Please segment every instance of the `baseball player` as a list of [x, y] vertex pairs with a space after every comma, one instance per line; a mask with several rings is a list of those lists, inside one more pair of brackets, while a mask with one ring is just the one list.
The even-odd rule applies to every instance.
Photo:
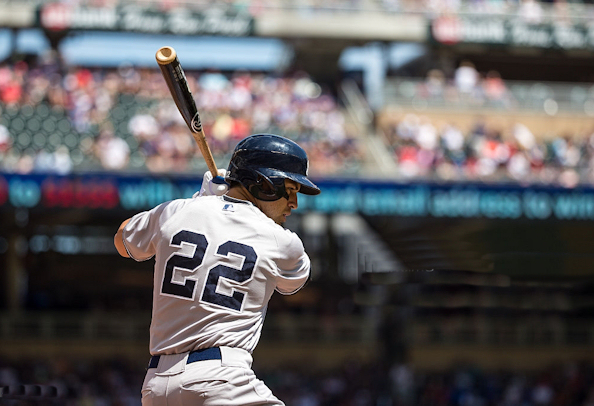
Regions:
[[142, 261], [155, 257], [152, 319], [150, 329], [150, 360], [142, 390], [142, 406], [190, 405], [197, 406], [284, 405], [252, 371], [252, 353], [259, 340], [268, 302], [275, 290], [283, 294], [294, 294], [305, 284], [310, 275], [310, 261], [298, 236], [282, 226], [293, 209], [297, 208], [297, 192], [316, 196], [321, 190], [307, 178], [308, 159], [304, 150], [294, 142], [278, 135], [258, 134], [243, 139], [234, 150], [223, 185], [206, 172], [200, 193], [191, 198], [165, 202], [148, 211], [139, 213], [122, 223], [113, 239], [120, 255]]

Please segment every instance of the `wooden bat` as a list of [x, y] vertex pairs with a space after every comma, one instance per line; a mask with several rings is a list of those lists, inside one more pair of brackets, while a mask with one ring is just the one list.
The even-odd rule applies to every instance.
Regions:
[[219, 176], [215, 162], [207, 142], [205, 134], [202, 127], [200, 117], [193, 97], [189, 88], [187, 80], [174, 48], [168, 46], [164, 46], [159, 49], [156, 54], [156, 59], [173, 99], [185, 121], [191, 131], [194, 138], [199, 147], [213, 178]]

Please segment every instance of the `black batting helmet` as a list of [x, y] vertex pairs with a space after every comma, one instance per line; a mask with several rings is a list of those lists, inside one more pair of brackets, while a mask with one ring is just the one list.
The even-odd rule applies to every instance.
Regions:
[[284, 179], [289, 179], [301, 184], [300, 192], [309, 195], [316, 195], [320, 193], [320, 189], [307, 178], [308, 160], [306, 152], [297, 144], [291, 140], [278, 135], [270, 134], [254, 134], [239, 142], [235, 149], [229, 164], [226, 181], [235, 181], [241, 184], [257, 199], [267, 201], [274, 201], [283, 197], [288, 198], [284, 184]]

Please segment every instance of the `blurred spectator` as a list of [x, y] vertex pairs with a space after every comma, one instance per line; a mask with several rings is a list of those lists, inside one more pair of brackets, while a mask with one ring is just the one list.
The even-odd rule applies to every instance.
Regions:
[[72, 166], [72, 161], [67, 147], [63, 146], [59, 146], [54, 153], [54, 169], [57, 174], [64, 175], [70, 173]]
[[7, 66], [0, 67], [0, 102], [8, 105], [17, 103], [23, 95], [23, 84], [26, 71], [26, 64], [21, 62], [14, 65], [15, 66], [11, 69]]
[[519, 16], [526, 22], [533, 24], [537, 24], [542, 22], [543, 16], [543, 11], [540, 3], [535, 0], [521, 0], [521, 4], [519, 8]]
[[531, 150], [535, 146], [536, 142], [535, 138], [531, 131], [524, 125], [520, 123], [516, 123], [513, 127], [512, 132], [514, 138], [523, 149], [527, 150]]
[[532, 399], [535, 405], [536, 406], [542, 406], [551, 405], [554, 397], [554, 391], [546, 380], [543, 380], [535, 386], [532, 391]]
[[95, 152], [103, 167], [108, 170], [119, 170], [125, 167], [128, 163], [130, 150], [128, 144], [120, 138], [115, 136], [111, 131], [105, 130], [100, 134], [95, 147]]
[[456, 70], [454, 76], [454, 82], [456, 87], [461, 94], [465, 96], [469, 96], [474, 93], [479, 83], [479, 75], [473, 63], [467, 60], [463, 60], [460, 64]]
[[482, 83], [484, 93], [487, 99], [492, 102], [506, 106], [509, 105], [508, 93], [505, 83], [502, 79], [500, 75], [497, 71], [492, 70], [487, 73], [486, 77]]
[[43, 150], [38, 152], [34, 157], [30, 155], [26, 154], [22, 156], [19, 162], [19, 167], [18, 171], [21, 173], [27, 173], [33, 170], [37, 172], [56, 173], [62, 175], [68, 174], [72, 167], [72, 162], [67, 148], [63, 146], [59, 146], [54, 153], [51, 153]]
[[404, 364], [397, 364], [392, 366], [389, 372], [390, 384], [392, 391], [392, 398], [399, 400], [399, 405], [404, 406], [411, 406], [415, 404], [415, 378], [411, 366]]
[[4, 125], [0, 124], [0, 153], [2, 154], [6, 152], [11, 146], [12, 144], [12, 140], [10, 134], [8, 130]]
[[442, 97], [444, 93], [446, 86], [446, 78], [442, 70], [436, 69], [431, 69], [427, 74], [425, 82], [425, 86], [428, 96], [433, 98], [436, 97]]

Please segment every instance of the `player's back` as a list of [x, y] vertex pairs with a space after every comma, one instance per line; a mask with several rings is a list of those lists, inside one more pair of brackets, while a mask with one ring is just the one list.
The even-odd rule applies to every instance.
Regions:
[[309, 274], [309, 260], [298, 237], [275, 223], [250, 203], [225, 196], [221, 197], [212, 196], [174, 201], [153, 215], [159, 219], [153, 235], [155, 258], [153, 311], [150, 348], [152, 354], [169, 354], [216, 346], [240, 347], [252, 353], [259, 339], [268, 301], [276, 288], [283, 293], [293, 293], [304, 284]]

